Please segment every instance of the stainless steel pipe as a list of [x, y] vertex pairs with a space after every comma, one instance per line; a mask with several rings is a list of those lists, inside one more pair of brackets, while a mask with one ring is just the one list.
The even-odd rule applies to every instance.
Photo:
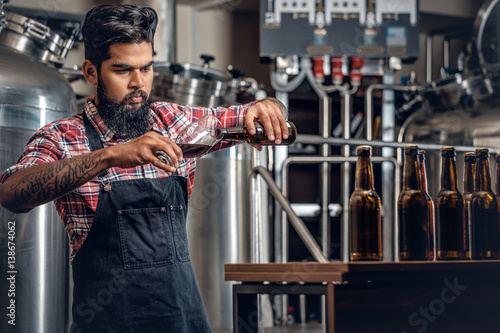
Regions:
[[[439, 150], [446, 145], [443, 145], [426, 143], [412, 142], [387, 142], [374, 140], [348, 139], [348, 140], [340, 138], [325, 138], [315, 135], [302, 134], [297, 136], [296, 142], [308, 144], [322, 144], [326, 143], [331, 145], [335, 145], [339, 146], [348, 144], [352, 146], [365, 145], [370, 145], [373, 147], [380, 147], [403, 148], [407, 145], [418, 145], [420, 149], [433, 150]], [[457, 152], [473, 152], [476, 147], [458, 145], [454, 147]], [[500, 149], [493, 147], [484, 147], [488, 148], [490, 153], [500, 153]]]

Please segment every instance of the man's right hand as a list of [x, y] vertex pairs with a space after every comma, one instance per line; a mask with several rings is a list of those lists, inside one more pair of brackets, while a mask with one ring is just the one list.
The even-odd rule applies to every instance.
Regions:
[[[183, 158], [182, 151], [171, 139], [163, 136], [155, 132], [151, 131], [129, 142], [107, 148], [105, 149], [110, 149], [110, 162], [112, 166], [123, 168], [128, 168], [150, 163], [157, 167], [165, 170], [169, 172], [175, 172], [179, 163]], [[157, 155], [157, 151], [164, 151], [170, 158], [173, 165], [162, 162]]]

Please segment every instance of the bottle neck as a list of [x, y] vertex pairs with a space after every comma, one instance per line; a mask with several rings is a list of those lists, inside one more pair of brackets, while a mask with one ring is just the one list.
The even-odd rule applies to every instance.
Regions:
[[456, 173], [456, 164], [454, 158], [450, 157], [442, 156], [441, 181], [441, 190], [458, 191], [458, 181]]
[[495, 186], [496, 194], [500, 194], [500, 162], [499, 164], [497, 160], [496, 169], [496, 177]]
[[475, 164], [471, 162], [467, 162], [465, 163], [464, 172], [464, 194], [473, 193], [474, 191], [474, 182]]
[[366, 156], [358, 156], [356, 168], [355, 185], [355, 190], [374, 190], [374, 183], [372, 171], [371, 161], [370, 157]]
[[420, 188], [419, 185], [418, 162], [416, 154], [409, 154], [405, 156], [404, 163], [403, 186], [403, 190], [417, 190]]
[[474, 191], [476, 192], [480, 191], [485, 192], [491, 192], [491, 180], [490, 176], [489, 163], [487, 158], [478, 158], [476, 162], [475, 171], [475, 184]]
[[427, 176], [424, 157], [423, 159], [421, 155], [418, 155], [417, 159], [418, 161], [419, 179], [419, 184], [421, 189], [424, 193], [428, 193], [428, 187]]

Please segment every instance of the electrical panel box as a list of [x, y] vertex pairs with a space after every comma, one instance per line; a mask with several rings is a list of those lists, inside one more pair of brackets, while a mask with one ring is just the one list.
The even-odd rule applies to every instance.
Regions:
[[368, 58], [383, 58], [395, 56], [405, 59], [417, 58], [419, 54], [419, 27], [418, 0], [261, 0], [261, 56], [276, 56], [297, 55], [301, 56], [326, 55], [362, 56]]

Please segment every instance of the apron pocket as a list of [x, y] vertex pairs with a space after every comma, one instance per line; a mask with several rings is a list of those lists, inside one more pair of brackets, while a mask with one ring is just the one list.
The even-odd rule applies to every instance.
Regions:
[[173, 229], [173, 235], [175, 247], [176, 254], [179, 261], [188, 261], [190, 260], [188, 248], [188, 244], [186, 228], [186, 216], [185, 207], [181, 205], [170, 205], [169, 208], [170, 212], [170, 216]]
[[165, 265], [173, 263], [172, 256], [172, 247], [170, 234], [165, 207], [151, 208], [122, 210], [118, 211], [118, 223], [122, 257], [123, 263], [125, 269], [143, 268], [144, 267]]

